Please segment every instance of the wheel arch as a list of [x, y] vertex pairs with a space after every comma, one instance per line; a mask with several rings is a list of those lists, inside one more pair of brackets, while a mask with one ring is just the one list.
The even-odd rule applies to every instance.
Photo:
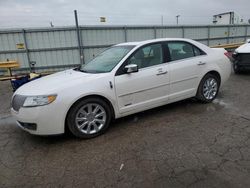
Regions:
[[201, 81], [207, 74], [211, 74], [215, 76], [219, 79], [219, 84], [221, 84], [221, 80], [222, 78], [220, 74], [217, 70], [211, 70], [209, 71], [200, 78], [199, 83], [199, 85]]
[[219, 84], [221, 84], [221, 76], [219, 72], [215, 70], [210, 70], [212, 71], [207, 72], [203, 77], [207, 75], [207, 74], [211, 74], [215, 76], [219, 79]]
[[111, 112], [111, 118], [114, 119], [115, 119], [115, 111], [114, 107], [112, 103], [108, 98], [98, 94], [92, 94], [88, 95], [81, 97], [71, 104], [72, 105], [68, 108], [64, 121], [64, 129], [66, 133], [68, 131], [67, 120], [68, 115], [70, 111], [74, 106], [75, 105], [82, 100], [89, 98], [98, 98], [106, 102], [110, 108]]

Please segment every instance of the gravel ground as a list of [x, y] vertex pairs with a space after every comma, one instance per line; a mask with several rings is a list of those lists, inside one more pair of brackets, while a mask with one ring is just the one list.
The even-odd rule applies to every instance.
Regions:
[[250, 187], [250, 78], [250, 74], [232, 75], [230, 79], [222, 89], [217, 99], [212, 104], [201, 104], [191, 99], [175, 103], [117, 120], [105, 134], [97, 138], [88, 140], [79, 140], [67, 135], [48, 137], [33, 136], [19, 129], [9, 113], [10, 98], [12, 93], [9, 82], [0, 82], [0, 172], [0, 187], [80, 187], [217, 187], [221, 188]]
[[0, 81], [0, 117], [8, 116], [10, 112], [10, 103], [12, 95], [12, 88], [10, 82], [11, 81]]

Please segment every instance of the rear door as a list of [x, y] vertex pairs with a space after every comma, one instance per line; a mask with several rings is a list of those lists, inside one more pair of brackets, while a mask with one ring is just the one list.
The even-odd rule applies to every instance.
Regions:
[[205, 53], [197, 47], [190, 43], [183, 41], [168, 41], [167, 44], [169, 52], [170, 58], [169, 66], [170, 72], [170, 99], [181, 98], [187, 96], [191, 96], [195, 95], [199, 82], [200, 72], [205, 68], [206, 64], [205, 57]]

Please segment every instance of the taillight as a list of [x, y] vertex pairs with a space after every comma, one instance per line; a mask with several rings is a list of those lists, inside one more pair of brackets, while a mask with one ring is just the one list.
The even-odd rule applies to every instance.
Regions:
[[227, 51], [223, 54], [231, 60], [232, 58], [232, 52], [229, 52]]

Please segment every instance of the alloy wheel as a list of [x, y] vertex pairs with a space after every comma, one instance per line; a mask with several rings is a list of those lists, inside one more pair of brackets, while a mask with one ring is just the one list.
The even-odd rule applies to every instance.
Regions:
[[211, 99], [215, 98], [216, 94], [217, 96], [218, 88], [218, 84], [216, 80], [217, 79], [212, 78], [208, 78], [204, 83], [203, 88], [203, 95], [207, 100], [211, 100]]
[[106, 122], [107, 116], [107, 114], [104, 108], [100, 105], [96, 103], [88, 103], [80, 108], [77, 112], [75, 118], [75, 122], [77, 126], [78, 129], [82, 132], [86, 134], [94, 134], [100, 131], [104, 126]]

